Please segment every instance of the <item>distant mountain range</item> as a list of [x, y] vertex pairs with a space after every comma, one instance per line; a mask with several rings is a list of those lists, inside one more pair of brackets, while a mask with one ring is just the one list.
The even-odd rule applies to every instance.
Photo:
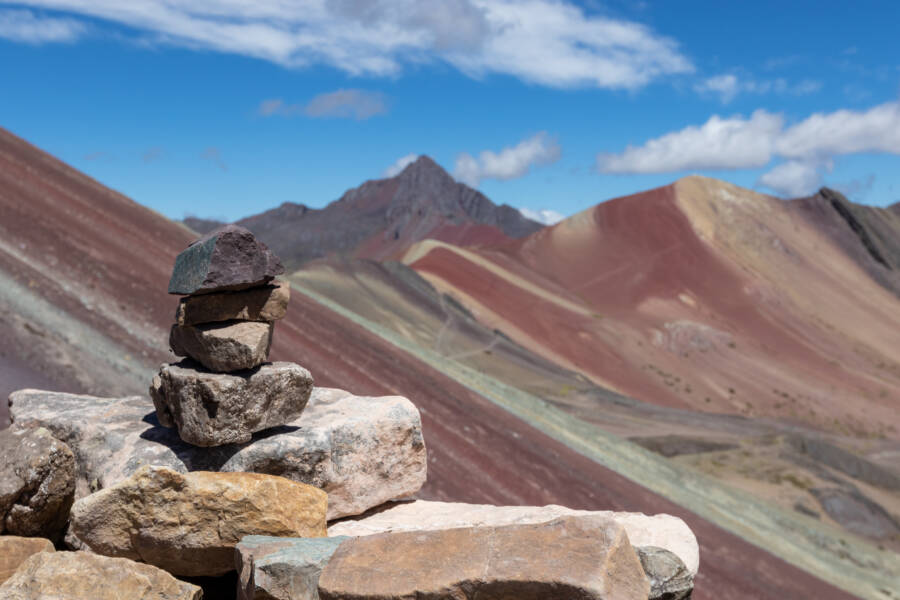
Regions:
[[[322, 209], [313, 209], [301, 204], [285, 203], [274, 209], [236, 221], [260, 237], [290, 266], [297, 266], [308, 260], [334, 254], [379, 260], [397, 258], [410, 244], [429, 238], [456, 244], [496, 243], [530, 234], [541, 228], [541, 224], [526, 218], [517, 210], [507, 205], [497, 206], [481, 193], [455, 180], [429, 157], [422, 155], [393, 178], [367, 181]], [[223, 224], [216, 221], [192, 217], [183, 221], [200, 234]]]
[[[716, 180], [692, 176], [658, 189], [602, 202], [549, 228], [542, 226], [458, 183], [425, 156], [394, 178], [367, 182], [320, 211], [292, 203], [242, 221], [287, 261], [294, 290], [290, 310], [275, 332], [272, 358], [300, 362], [314, 374], [317, 383], [367, 395], [406, 394], [421, 410], [430, 461], [423, 498], [501, 504], [562, 504], [576, 508], [668, 512], [684, 518], [700, 540], [702, 558], [694, 599], [885, 597], [900, 574], [896, 554], [900, 547], [900, 295], [897, 282], [900, 206], [882, 209], [858, 205], [830, 190], [788, 203]], [[165, 348], [176, 299], [165, 292], [174, 258], [197, 234], [107, 188], [0, 128], [0, 392], [31, 386], [102, 395], [143, 394], [158, 363], [175, 358]], [[199, 231], [216, 223], [188, 220]]]

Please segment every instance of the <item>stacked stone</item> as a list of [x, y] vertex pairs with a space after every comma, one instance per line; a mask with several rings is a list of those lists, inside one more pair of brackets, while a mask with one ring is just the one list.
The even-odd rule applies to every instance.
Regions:
[[306, 369], [294, 363], [267, 362], [275, 323], [285, 316], [290, 294], [289, 284], [273, 279], [285, 271], [280, 260], [249, 231], [239, 226], [228, 225], [208, 233], [177, 256], [168, 289], [169, 293], [186, 296], [180, 300], [170, 335], [170, 346], [175, 355], [186, 358], [180, 362], [163, 365], [151, 384], [150, 393], [162, 425], [176, 428], [181, 438], [190, 444], [206, 447], [251, 441], [252, 433], [289, 423], [298, 417], [305, 407], [313, 387], [312, 377]]

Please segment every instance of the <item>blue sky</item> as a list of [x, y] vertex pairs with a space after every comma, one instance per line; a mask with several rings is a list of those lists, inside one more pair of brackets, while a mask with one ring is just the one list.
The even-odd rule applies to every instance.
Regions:
[[896, 41], [900, 2], [654, 2], [534, 0], [128, 0], [42, 0], [0, 3], [0, 124], [100, 181], [169, 216], [201, 215], [231, 220], [291, 201], [321, 207], [364, 180], [384, 176], [399, 159], [426, 152], [461, 180], [477, 187], [498, 203], [568, 215], [609, 198], [665, 184], [686, 174], [700, 173], [782, 196], [801, 195], [826, 184], [844, 190], [856, 201], [882, 206], [900, 201], [900, 45]]

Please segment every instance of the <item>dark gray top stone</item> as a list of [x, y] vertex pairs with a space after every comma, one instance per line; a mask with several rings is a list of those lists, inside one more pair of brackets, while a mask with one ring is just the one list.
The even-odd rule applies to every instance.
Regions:
[[184, 295], [201, 294], [220, 291], [239, 290], [265, 284], [284, 271], [281, 261], [247, 229], [234, 225], [226, 225], [210, 232], [194, 242], [177, 256], [168, 289], [168, 293]]

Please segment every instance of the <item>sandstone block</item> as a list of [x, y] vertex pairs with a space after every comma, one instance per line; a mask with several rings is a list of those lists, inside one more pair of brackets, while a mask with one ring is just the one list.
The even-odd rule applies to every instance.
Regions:
[[194, 242], [177, 256], [168, 289], [168, 293], [185, 295], [244, 289], [268, 283], [276, 276], [283, 273], [284, 269], [279, 259], [247, 229], [233, 225], [227, 225], [210, 232]]
[[0, 598], [7, 600], [136, 600], [201, 600], [202, 588], [176, 579], [164, 571], [152, 566], [121, 558], [110, 558], [86, 552], [44, 552], [31, 556], [12, 577], [0, 586]]
[[413, 598], [445, 598], [480, 600], [573, 600], [647, 600], [651, 588], [623, 527], [611, 520], [594, 516], [561, 517], [546, 523], [379, 534], [344, 541], [329, 559], [319, 578], [319, 597], [323, 600], [405, 600]]
[[173, 429], [161, 427], [147, 397], [106, 398], [25, 389], [11, 394], [11, 413], [16, 422], [41, 424], [70, 446], [77, 457], [76, 498], [108, 487], [125, 478], [144, 465], [162, 465], [181, 472], [196, 471], [253, 472], [274, 474], [318, 487], [328, 493], [328, 520], [358, 514], [392, 500], [408, 497], [417, 492], [425, 482], [427, 463], [419, 412], [409, 400], [398, 396], [360, 397], [338, 389], [315, 388], [301, 417], [284, 426], [256, 435], [250, 443], [204, 448], [185, 443]]
[[233, 292], [212, 293], [185, 297], [180, 300], [176, 313], [176, 325], [183, 326], [235, 320], [273, 322], [281, 319], [285, 316], [290, 297], [290, 285], [284, 281], [276, 280], [269, 285]]
[[59, 539], [68, 519], [68, 513], [74, 499], [75, 485], [75, 461], [71, 450], [66, 444], [54, 438], [46, 428], [14, 426], [0, 431], [0, 533], [32, 537], [38, 536]]
[[152, 564], [173, 574], [186, 576], [221, 575], [234, 569], [234, 547], [246, 535], [266, 535], [282, 537], [322, 537], [326, 535], [327, 495], [319, 489], [280, 477], [250, 473], [228, 473], [196, 472], [185, 474], [163, 467], [144, 467], [124, 481], [79, 500], [73, 505], [70, 533], [78, 547], [106, 556], [120, 557]]
[[649, 600], [684, 600], [690, 598], [693, 590], [693, 577], [679, 557], [673, 553], [662, 548], [649, 546], [636, 548], [640, 560], [643, 568], [650, 581], [651, 589]]
[[496, 526], [547, 522], [565, 516], [594, 516], [611, 519], [624, 527], [633, 546], [655, 546], [671, 551], [683, 561], [692, 576], [696, 574], [699, 567], [699, 548], [696, 538], [690, 528], [679, 518], [664, 514], [648, 516], [644, 514], [606, 511], [581, 511], [553, 505], [542, 507], [497, 506], [417, 500], [412, 502], [398, 503], [370, 515], [364, 515], [333, 524], [329, 529], [329, 536], [362, 536], [389, 532], [412, 531], [425, 531], [482, 526]]
[[272, 338], [273, 323], [245, 321], [230, 322], [185, 326], [174, 325], [170, 332], [170, 346], [175, 355], [194, 359], [210, 370], [219, 373], [245, 370], [254, 368], [267, 361]]
[[21, 564], [32, 555], [41, 552], [54, 552], [54, 547], [51, 541], [43, 538], [11, 536], [0, 536], [0, 585], [14, 574]]
[[320, 538], [280, 538], [261, 536], [247, 536], [236, 547], [235, 557], [238, 574], [237, 600], [297, 600], [318, 599], [318, 583], [321, 572], [340, 544], [350, 538], [342, 537]]
[[163, 426], [176, 428], [181, 438], [191, 444], [205, 447], [250, 441], [253, 433], [289, 423], [298, 418], [306, 406], [313, 386], [313, 381], [309, 371], [296, 364], [283, 362], [268, 363], [251, 370], [229, 374], [212, 373], [197, 367], [196, 363], [186, 360], [179, 363], [164, 365], [151, 382], [150, 395], [156, 408], [159, 421]]

